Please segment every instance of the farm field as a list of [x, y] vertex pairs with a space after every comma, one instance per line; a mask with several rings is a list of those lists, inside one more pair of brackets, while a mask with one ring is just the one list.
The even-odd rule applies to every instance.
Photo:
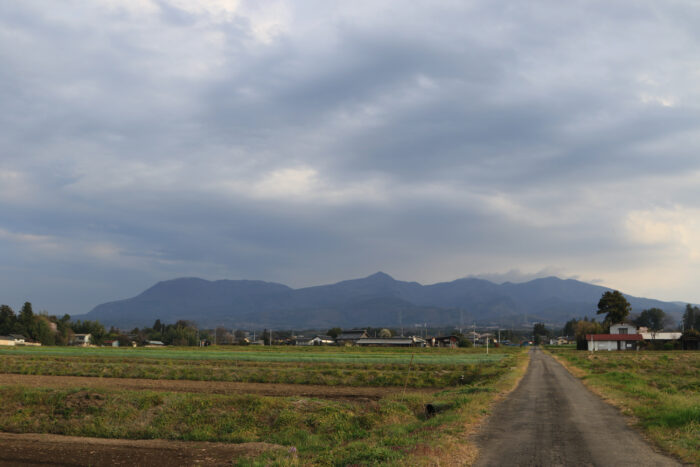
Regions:
[[591, 352], [551, 348], [547, 349], [576, 375], [582, 378], [588, 387], [622, 410], [627, 415], [634, 417], [636, 424], [650, 440], [666, 451], [674, 454], [685, 462], [700, 465], [700, 352], [663, 351], [615, 352]]
[[518, 349], [493, 349], [488, 358], [482, 349], [442, 349], [272, 348], [141, 349], [11, 348], [0, 350], [0, 398], [5, 409], [0, 414], [0, 433], [31, 433], [131, 440], [172, 440], [178, 442], [208, 442], [271, 447], [264, 449], [240, 450], [232, 461], [238, 465], [290, 465], [404, 464], [410, 457], [412, 464], [463, 464], [476, 454], [467, 441], [468, 431], [486, 414], [493, 399], [502, 391], [512, 388], [527, 364], [527, 353]]
[[[507, 349], [485, 355], [484, 350], [476, 351], [449, 349], [401, 349], [322, 347], [270, 347], [200, 348], [135, 349], [38, 347], [28, 348], [8, 347], [0, 350], [0, 373], [159, 379], [177, 380], [186, 379], [192, 380], [357, 386], [401, 386], [442, 388], [489, 378], [490, 373], [499, 373], [502, 366], [509, 363], [500, 361], [508, 354]], [[412, 371], [407, 374], [406, 369], [412, 363]]]

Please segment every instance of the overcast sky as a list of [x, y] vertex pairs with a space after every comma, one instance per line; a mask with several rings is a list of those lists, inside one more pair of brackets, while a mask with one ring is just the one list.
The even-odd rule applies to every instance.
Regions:
[[0, 302], [19, 308], [25, 300], [52, 313], [83, 314], [99, 303], [133, 296], [159, 281], [183, 276], [277, 281], [296, 287], [328, 283], [384, 271], [398, 279], [432, 283], [470, 276], [519, 281], [546, 275], [575, 278], [658, 299], [700, 302], [700, 6], [694, 1], [372, 1], [85, 0], [0, 2]]

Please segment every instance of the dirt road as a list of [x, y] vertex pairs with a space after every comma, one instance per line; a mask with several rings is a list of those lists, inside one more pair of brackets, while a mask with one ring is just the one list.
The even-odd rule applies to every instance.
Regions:
[[550, 356], [537, 349], [532, 349], [530, 367], [519, 386], [495, 409], [484, 430], [477, 435], [476, 440], [480, 448], [480, 456], [474, 466], [677, 466], [679, 462], [655, 452], [637, 433], [627, 425], [624, 417], [614, 408], [586, 389], [584, 385]]

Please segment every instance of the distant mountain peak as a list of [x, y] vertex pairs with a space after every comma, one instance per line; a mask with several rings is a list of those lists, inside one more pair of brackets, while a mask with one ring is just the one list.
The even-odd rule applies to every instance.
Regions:
[[385, 273], [381, 271], [379, 271], [367, 277], [366, 278], [366, 279], [379, 280], [389, 280], [394, 281], [395, 279], [388, 274]]

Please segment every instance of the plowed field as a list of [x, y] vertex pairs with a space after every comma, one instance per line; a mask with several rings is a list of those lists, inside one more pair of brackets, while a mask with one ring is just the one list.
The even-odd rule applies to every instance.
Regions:
[[[34, 387], [67, 388], [72, 388], [76, 387], [133, 390], [145, 390], [213, 394], [255, 394], [269, 396], [291, 396], [314, 397], [326, 399], [355, 401], [378, 400], [385, 396], [403, 391], [401, 387], [357, 387], [281, 384], [247, 383], [216, 381], [164, 380], [157, 380], [126, 378], [107, 378], [63, 376], [0, 374], [0, 385], [18, 385]], [[437, 389], [421, 388], [407, 388], [407, 393], [421, 393], [428, 394], [433, 393]]]
[[[136, 466], [174, 466], [185, 465], [230, 466], [232, 461], [243, 456], [254, 456], [270, 450], [278, 450], [289, 451], [285, 447], [267, 443], [243, 443], [239, 444], [153, 440], [134, 440], [93, 438], [39, 434], [20, 434], [0, 433], [0, 466], [35, 466], [42, 465], [65, 466], [88, 466], [113, 465]], [[294, 453], [289, 453], [290, 461]]]

